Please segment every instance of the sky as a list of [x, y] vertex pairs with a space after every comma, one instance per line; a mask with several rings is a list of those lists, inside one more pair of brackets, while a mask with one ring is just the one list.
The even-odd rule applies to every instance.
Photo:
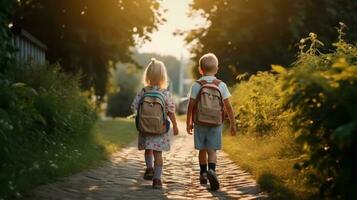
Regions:
[[204, 20], [199, 17], [192, 18], [188, 17], [189, 6], [192, 0], [162, 0], [161, 5], [164, 9], [168, 9], [166, 13], [164, 13], [164, 18], [168, 21], [163, 24], [159, 26], [157, 31], [151, 34], [152, 41], [145, 43], [138, 47], [139, 52], [152, 52], [157, 53], [163, 55], [173, 55], [179, 59], [182, 55], [185, 59], [189, 57], [189, 51], [188, 46], [185, 45], [184, 41], [184, 37], [180, 36], [174, 36], [173, 34], [177, 29], [184, 30], [188, 30], [201, 25], [204, 24]]

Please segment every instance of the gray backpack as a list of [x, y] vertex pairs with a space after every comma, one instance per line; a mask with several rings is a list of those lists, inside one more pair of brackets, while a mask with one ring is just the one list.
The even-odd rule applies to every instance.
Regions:
[[208, 126], [218, 126], [222, 124], [224, 119], [224, 108], [222, 96], [218, 86], [221, 82], [221, 80], [216, 79], [210, 82], [203, 80], [195, 81], [201, 85], [200, 90], [196, 99], [197, 99], [193, 114], [194, 123], [201, 125]]

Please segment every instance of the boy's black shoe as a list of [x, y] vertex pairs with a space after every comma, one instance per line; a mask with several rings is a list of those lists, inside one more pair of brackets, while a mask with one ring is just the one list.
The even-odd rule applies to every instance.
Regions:
[[216, 173], [212, 170], [211, 169], [207, 171], [207, 177], [210, 183], [211, 190], [213, 190], [214, 191], [219, 189], [219, 183]]
[[146, 180], [152, 180], [154, 175], [154, 169], [152, 168], [147, 168], [144, 174], [144, 177], [142, 177]]
[[207, 173], [202, 173], [204, 174], [200, 174], [200, 184], [207, 184]]

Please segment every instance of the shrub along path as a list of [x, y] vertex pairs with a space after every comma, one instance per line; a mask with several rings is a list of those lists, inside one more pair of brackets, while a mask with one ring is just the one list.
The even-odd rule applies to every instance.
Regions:
[[145, 181], [142, 177], [145, 168], [142, 151], [138, 151], [135, 144], [121, 150], [113, 155], [110, 161], [97, 168], [82, 172], [76, 174], [66, 178], [59, 182], [38, 187], [33, 193], [31, 199], [268, 199], [267, 195], [261, 192], [259, 187], [249, 174], [241, 169], [231, 161], [224, 152], [219, 152], [218, 160], [217, 173], [220, 180], [221, 186], [220, 190], [214, 192], [209, 190], [209, 185], [200, 185], [198, 180], [199, 170], [197, 156], [198, 152], [193, 147], [193, 138], [185, 132], [184, 123], [179, 122], [180, 131], [180, 135], [172, 139], [172, 150], [164, 154], [163, 190], [152, 190], [151, 181]]

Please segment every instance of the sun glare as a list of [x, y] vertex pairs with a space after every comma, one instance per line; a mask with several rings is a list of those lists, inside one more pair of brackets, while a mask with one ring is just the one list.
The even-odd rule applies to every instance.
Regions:
[[188, 17], [189, 6], [193, 0], [161, 0], [161, 5], [164, 9], [168, 9], [164, 16], [167, 21], [164, 24], [159, 26], [157, 31], [151, 34], [152, 41], [145, 43], [138, 47], [139, 52], [150, 52], [157, 53], [163, 55], [172, 55], [178, 58], [182, 56], [186, 58], [189, 57], [188, 47], [185, 45], [183, 36], [174, 36], [173, 33], [178, 30], [187, 30], [204, 25], [205, 21], [203, 18], [197, 16], [193, 18]]

